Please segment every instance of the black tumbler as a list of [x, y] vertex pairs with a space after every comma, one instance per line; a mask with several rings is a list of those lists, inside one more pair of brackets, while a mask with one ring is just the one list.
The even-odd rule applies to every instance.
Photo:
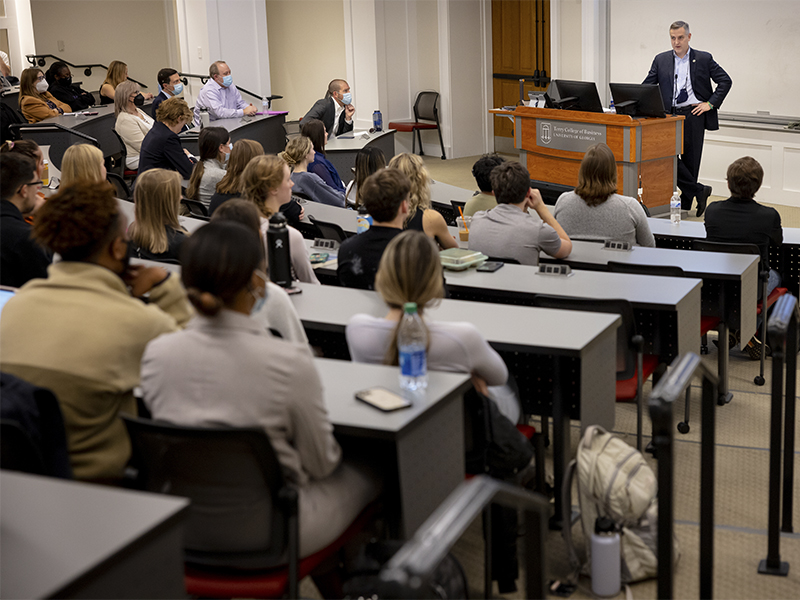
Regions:
[[289, 235], [286, 218], [279, 212], [270, 217], [267, 235], [268, 259], [270, 278], [277, 285], [287, 288], [292, 286], [291, 259], [289, 243]]

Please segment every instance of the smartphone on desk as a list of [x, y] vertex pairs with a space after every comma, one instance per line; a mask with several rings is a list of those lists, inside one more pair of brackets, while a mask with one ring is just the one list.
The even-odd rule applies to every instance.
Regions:
[[486, 261], [480, 266], [475, 269], [480, 272], [494, 272], [498, 270], [504, 266], [504, 263], [500, 261]]
[[380, 387], [376, 387], [361, 391], [355, 393], [355, 398], [372, 406], [384, 412], [390, 412], [410, 407], [412, 404], [409, 400], [385, 388]]

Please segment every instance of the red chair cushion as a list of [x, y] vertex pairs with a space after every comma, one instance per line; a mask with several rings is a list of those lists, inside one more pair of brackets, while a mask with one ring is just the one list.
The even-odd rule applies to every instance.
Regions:
[[[631, 401], [636, 399], [638, 390], [637, 381], [637, 375], [635, 372], [632, 378], [625, 380], [618, 380], [616, 384], [616, 398], [617, 402]], [[647, 380], [657, 367], [659, 363], [659, 356], [646, 354], [643, 357], [643, 371], [642, 378], [643, 382]]]
[[[288, 567], [284, 566], [269, 570], [252, 573], [248, 571], [205, 572], [199, 567], [186, 565], [184, 579], [187, 592], [191, 596], [226, 598], [281, 598], [288, 590]], [[362, 512], [350, 525], [345, 532], [325, 548], [299, 561], [298, 570], [298, 581], [300, 581], [341, 548], [343, 544], [364, 528], [377, 512], [377, 504], [373, 503], [367, 506]]]
[[704, 316], [701, 315], [701, 336], [706, 334], [710, 331], [716, 329], [721, 321], [720, 317]]
[[438, 129], [438, 126], [434, 123], [410, 122], [400, 121], [402, 122], [390, 122], [387, 128], [402, 132], [412, 132], [417, 129]]
[[[789, 292], [787, 288], [778, 287], [773, 290], [769, 295], [767, 299], [767, 308], [771, 307], [777, 300], [780, 297]], [[762, 302], [759, 302], [757, 306], [757, 315], [760, 315], [762, 311]]]
[[134, 178], [138, 176], [138, 170], [131, 170], [125, 169], [123, 173], [123, 178]]
[[515, 426], [517, 429], [526, 439], [531, 440], [536, 432], [536, 428], [532, 426], [528, 425], [519, 424]]

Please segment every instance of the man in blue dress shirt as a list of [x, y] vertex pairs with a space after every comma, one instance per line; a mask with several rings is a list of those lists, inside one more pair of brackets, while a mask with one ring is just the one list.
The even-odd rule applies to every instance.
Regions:
[[251, 115], [257, 113], [257, 108], [251, 104], [245, 103], [240, 93], [234, 84], [229, 66], [223, 61], [216, 61], [209, 67], [209, 76], [211, 77], [198, 94], [194, 109], [194, 125], [200, 125], [200, 110], [207, 107], [211, 120], [234, 118], [240, 118], [245, 115]]

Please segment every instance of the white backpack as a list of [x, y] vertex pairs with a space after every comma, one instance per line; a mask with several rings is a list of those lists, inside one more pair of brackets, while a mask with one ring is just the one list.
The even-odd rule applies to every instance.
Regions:
[[[586, 543], [587, 560], [583, 566], [584, 572], [589, 573], [590, 558], [589, 542], [597, 516], [605, 516], [614, 521], [621, 532], [621, 582], [628, 583], [657, 576], [657, 481], [655, 475], [640, 452], [598, 425], [588, 427], [578, 446], [576, 459], [570, 462], [564, 482], [563, 493], [565, 511], [570, 511], [572, 482], [576, 469], [578, 474], [577, 485], [581, 522]], [[571, 528], [567, 523], [563, 531], [573, 569], [579, 570], [581, 566], [572, 541]], [[679, 554], [676, 540], [673, 555], [677, 564]]]

